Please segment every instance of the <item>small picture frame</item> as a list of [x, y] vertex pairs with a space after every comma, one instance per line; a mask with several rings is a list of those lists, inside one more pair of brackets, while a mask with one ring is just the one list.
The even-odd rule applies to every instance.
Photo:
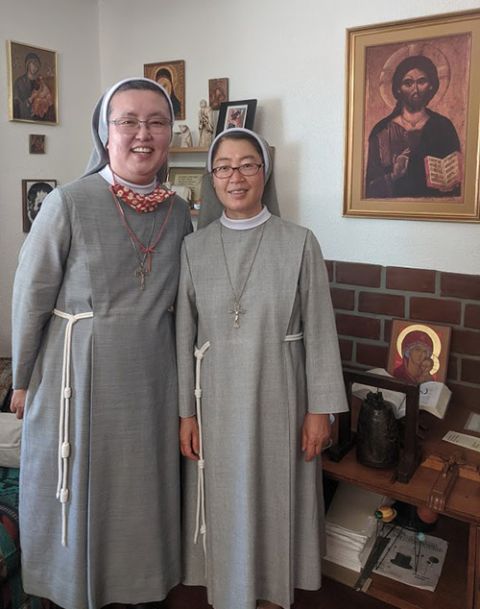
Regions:
[[209, 96], [209, 105], [212, 110], [219, 110], [221, 103], [227, 102], [229, 100], [228, 95], [228, 78], [217, 78], [208, 80]]
[[30, 231], [32, 224], [39, 212], [44, 199], [57, 185], [57, 180], [53, 179], [22, 179], [22, 204], [23, 226], [23, 232], [27, 233]]
[[450, 326], [437, 325], [407, 320], [393, 320], [387, 368], [388, 373], [404, 382], [418, 384], [430, 381], [445, 382], [447, 375], [447, 370], [451, 331]]
[[7, 41], [9, 108], [9, 120], [53, 125], [58, 124], [58, 92], [57, 69], [57, 53], [54, 51], [12, 41]]
[[256, 98], [245, 100], [224, 102], [220, 104], [219, 114], [216, 131], [216, 135], [226, 130], [233, 128], [242, 128], [253, 129], [257, 102]]
[[153, 80], [163, 86], [169, 95], [172, 103], [175, 116], [175, 120], [185, 120], [186, 115], [185, 110], [185, 60], [176, 60], [174, 61], [167, 61], [144, 64], [144, 76]]
[[29, 150], [30, 154], [45, 154], [45, 135], [39, 134], [29, 134]]
[[169, 169], [168, 180], [172, 186], [182, 186], [191, 190], [191, 195], [189, 203], [193, 206], [200, 201], [201, 195], [201, 189], [202, 179], [205, 173], [205, 169], [202, 167], [171, 166]]

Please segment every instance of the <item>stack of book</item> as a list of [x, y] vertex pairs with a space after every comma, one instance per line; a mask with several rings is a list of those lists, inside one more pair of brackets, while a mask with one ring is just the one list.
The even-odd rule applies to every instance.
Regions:
[[326, 514], [326, 553], [325, 560], [357, 572], [361, 571], [362, 566], [360, 555], [368, 555], [368, 547], [374, 544], [377, 528], [377, 520], [374, 515], [379, 506], [392, 503], [382, 495], [376, 494], [344, 482], [340, 482]]

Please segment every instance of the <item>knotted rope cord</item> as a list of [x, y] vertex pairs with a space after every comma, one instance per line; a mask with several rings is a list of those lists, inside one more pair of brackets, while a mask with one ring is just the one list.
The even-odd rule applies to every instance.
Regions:
[[74, 324], [79, 320], [93, 317], [93, 312], [80, 313], [75, 315], [66, 313], [54, 308], [53, 313], [57, 316], [68, 320], [65, 330], [62, 369], [58, 445], [58, 474], [56, 496], [60, 502], [62, 507], [62, 525], [61, 542], [63, 546], [67, 546], [67, 522], [66, 505], [69, 499], [68, 478], [69, 459], [71, 452], [71, 445], [69, 440], [70, 426], [70, 401], [72, 394], [70, 375], [71, 353], [72, 332]]
[[204, 474], [205, 466], [203, 446], [202, 420], [201, 401], [202, 394], [201, 385], [201, 363], [206, 352], [210, 346], [210, 342], [206, 341], [200, 348], [195, 348], [194, 353], [196, 360], [195, 388], [194, 392], [196, 404], [196, 413], [199, 432], [199, 459], [197, 463], [197, 494], [196, 517], [196, 524], [194, 536], [194, 543], [197, 544], [199, 535], [202, 536], [203, 551], [206, 558], [206, 534], [207, 530], [206, 526], [205, 503], [205, 478]]

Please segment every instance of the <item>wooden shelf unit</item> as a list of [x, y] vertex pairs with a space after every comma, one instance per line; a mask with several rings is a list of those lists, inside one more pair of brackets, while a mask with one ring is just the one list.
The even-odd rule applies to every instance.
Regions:
[[[442, 575], [435, 592], [426, 591], [409, 586], [385, 577], [374, 574], [367, 594], [401, 609], [480, 609], [480, 483], [458, 477], [456, 484], [432, 534], [448, 541], [449, 545]], [[352, 448], [340, 462], [331, 461], [326, 455], [323, 461], [323, 469], [326, 476], [339, 481], [344, 481], [377, 493], [417, 506], [426, 506], [429, 492], [440, 472], [422, 466], [418, 468], [407, 485], [394, 480], [394, 470], [379, 470], [363, 466], [356, 461], [355, 448]]]

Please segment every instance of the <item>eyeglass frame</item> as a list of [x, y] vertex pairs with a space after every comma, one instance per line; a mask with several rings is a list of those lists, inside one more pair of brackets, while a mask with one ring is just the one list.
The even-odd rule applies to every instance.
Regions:
[[[146, 126], [144, 127], [150, 132], [152, 128], [149, 121], [161, 120], [159, 119], [151, 119], [141, 120], [135, 117], [120, 117], [122, 118], [108, 120], [108, 124], [113, 124], [117, 127], [122, 128], [121, 121], [129, 121], [137, 123], [135, 130], [138, 131], [141, 127], [142, 124]], [[173, 121], [165, 118], [165, 129], [169, 128], [171, 129], [173, 125]], [[127, 126], [127, 130], [131, 127]], [[132, 125], [132, 133], [134, 129]], [[163, 130], [163, 124], [161, 128]], [[125, 128], [125, 125], [122, 126]]]
[[[218, 179], [227, 179], [231, 178], [236, 170], [244, 177], [252, 177], [258, 174], [261, 168], [266, 165], [263, 163], [245, 163], [237, 167], [227, 166], [223, 166], [212, 168], [211, 174]], [[257, 166], [257, 172], [250, 174], [246, 174], [242, 173], [241, 168], [248, 165]], [[216, 170], [226, 167], [228, 167], [231, 171], [228, 176], [221, 177], [216, 174]]]

